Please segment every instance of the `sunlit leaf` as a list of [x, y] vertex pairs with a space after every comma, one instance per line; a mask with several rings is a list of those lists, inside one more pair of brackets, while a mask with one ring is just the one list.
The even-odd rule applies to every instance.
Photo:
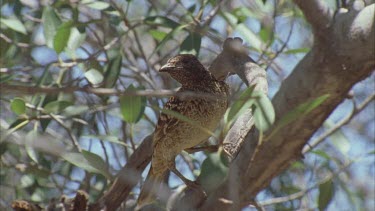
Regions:
[[255, 85], [249, 87], [241, 93], [240, 97], [236, 100], [230, 108], [230, 109], [227, 116], [227, 122], [233, 121], [231, 120], [234, 119], [239, 116], [240, 110], [244, 108], [246, 103], [246, 107], [250, 107], [251, 105], [254, 101], [252, 98], [253, 90], [254, 92]]
[[257, 129], [264, 132], [268, 130], [273, 124], [275, 120], [275, 112], [272, 103], [268, 97], [263, 93], [258, 91], [257, 95], [257, 99], [256, 97], [255, 102], [256, 107], [253, 114], [254, 115], [254, 119], [255, 125]]
[[86, 3], [86, 7], [87, 6], [93, 9], [99, 10], [103, 10], [109, 7], [110, 5], [109, 3], [101, 1], [92, 1], [88, 3]]
[[12, 100], [10, 106], [11, 110], [18, 115], [24, 114], [26, 110], [26, 104], [24, 100], [20, 98], [16, 98]]
[[110, 142], [117, 144], [118, 144], [125, 146], [129, 146], [122, 141], [116, 136], [110, 135], [84, 135], [80, 137], [85, 138], [97, 139]]
[[0, 18], [0, 22], [6, 26], [10, 28], [15, 31], [19, 32], [26, 35], [27, 33], [27, 31], [25, 27], [21, 21], [15, 18], [11, 19], [8, 19]]
[[319, 150], [314, 150], [310, 151], [310, 152], [319, 156], [320, 157], [324, 158], [328, 160], [332, 159], [331, 158], [325, 151], [321, 150], [317, 149]]
[[73, 106], [69, 106], [66, 108], [65, 109], [62, 114], [63, 115], [68, 117], [73, 116], [79, 115], [85, 112], [89, 111], [89, 107], [86, 105], [71, 105]]
[[166, 37], [167, 33], [162, 31], [156, 30], [149, 30], [150, 35], [155, 39], [160, 42], [161, 41]]
[[318, 205], [319, 211], [323, 211], [326, 210], [327, 207], [331, 201], [334, 195], [334, 185], [332, 180], [330, 180], [326, 182], [319, 185], [319, 192]]
[[196, 33], [190, 33], [182, 43], [180, 49], [180, 53], [185, 54], [193, 54], [197, 56], [198, 56], [201, 44], [201, 35]]
[[70, 22], [66, 22], [60, 25], [57, 30], [53, 42], [55, 51], [59, 54], [60, 53], [64, 50], [67, 45], [70, 35], [71, 28], [73, 24], [73, 22], [69, 21]]
[[91, 84], [95, 85], [99, 84], [103, 81], [104, 77], [103, 76], [98, 70], [94, 69], [91, 69], [89, 70], [84, 74], [86, 78]]
[[58, 113], [62, 111], [69, 106], [73, 105], [72, 104], [72, 102], [66, 101], [54, 101], [52, 102], [51, 102], [46, 105], [45, 104], [44, 111], [47, 113]]
[[180, 24], [175, 21], [174, 21], [169, 18], [162, 16], [151, 16], [144, 19], [145, 23], [150, 25], [163, 26], [169, 28], [174, 29], [180, 26]]
[[285, 54], [295, 54], [302, 53], [306, 53], [310, 51], [310, 48], [299, 48], [297, 49], [292, 49], [282, 52]]
[[156, 52], [157, 52], [164, 46], [166, 42], [172, 39], [173, 37], [174, 36], [183, 29], [187, 27], [187, 25], [181, 25], [176, 28], [175, 28], [165, 36], [163, 40], [158, 44], [152, 54], [152, 55]]
[[[143, 114], [145, 109], [146, 101], [146, 97], [144, 96], [128, 96], [124, 95], [120, 97], [120, 107], [122, 115], [125, 121], [129, 123], [135, 123], [139, 121]], [[144, 89], [142, 88], [136, 88], [132, 85], [131, 85], [126, 89], [125, 93], [140, 90]]]
[[28, 155], [34, 162], [38, 163], [38, 156], [36, 151], [34, 150], [33, 145], [34, 142], [37, 138], [38, 133], [37, 130], [30, 130], [32, 131], [28, 132], [25, 138], [25, 148]]
[[22, 128], [28, 124], [31, 121], [22, 119], [18, 119], [12, 123], [9, 127], [7, 131], [0, 136], [0, 143], [7, 139], [9, 135], [18, 130]]
[[22, 188], [26, 188], [31, 186], [34, 185], [35, 181], [35, 177], [32, 175], [22, 175], [20, 179], [20, 184]]
[[[340, 128], [339, 128], [329, 136], [329, 139], [334, 146], [344, 155], [348, 155], [347, 154], [351, 147], [348, 139]], [[330, 129], [335, 126], [335, 125], [332, 120], [328, 119], [323, 123], [323, 127], [324, 127], [329, 130]]]
[[86, 36], [86, 33], [82, 32], [79, 31], [76, 27], [72, 27], [70, 33], [69, 39], [67, 43], [67, 47], [68, 49], [73, 51], [80, 47], [85, 40]]
[[56, 32], [58, 28], [61, 23], [61, 21], [55, 12], [53, 8], [49, 7], [45, 7], [43, 11], [42, 17], [42, 21], [43, 25], [45, 39], [46, 41], [46, 45], [51, 48], [53, 48], [54, 43], [54, 39]]

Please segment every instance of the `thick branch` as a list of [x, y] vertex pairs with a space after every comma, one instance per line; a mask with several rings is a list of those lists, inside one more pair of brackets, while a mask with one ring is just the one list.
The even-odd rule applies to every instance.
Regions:
[[294, 0], [295, 4], [297, 4], [304, 14], [307, 20], [312, 26], [314, 33], [324, 34], [325, 29], [327, 29], [331, 23], [332, 18], [333, 16], [333, 12], [328, 6], [325, 1], [321, 0], [311, 0], [307, 1], [303, 0]]
[[141, 174], [151, 160], [152, 152], [152, 135], [148, 135], [133, 153], [125, 166], [118, 174], [118, 175], [108, 191], [94, 204], [90, 205], [89, 211], [98, 211], [104, 208], [107, 210], [115, 210], [125, 201], [133, 187], [136, 185], [141, 177]]

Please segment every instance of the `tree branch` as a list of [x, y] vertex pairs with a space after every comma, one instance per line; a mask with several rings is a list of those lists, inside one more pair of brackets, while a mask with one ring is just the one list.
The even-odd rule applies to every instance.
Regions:
[[321, 0], [311, 0], [307, 1], [303, 0], [294, 0], [295, 4], [299, 5], [298, 6], [304, 14], [306, 19], [312, 26], [315, 35], [324, 35], [324, 33], [331, 23], [333, 15], [333, 11], [329, 8], [325, 1]]

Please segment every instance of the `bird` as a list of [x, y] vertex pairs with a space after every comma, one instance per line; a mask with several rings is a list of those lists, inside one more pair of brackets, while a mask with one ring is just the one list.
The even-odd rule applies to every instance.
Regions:
[[[199, 188], [199, 185], [183, 176], [176, 168], [175, 161], [176, 156], [184, 150], [191, 148], [204, 142], [211, 136], [210, 132], [214, 131], [228, 107], [228, 98], [229, 88], [224, 79], [218, 81], [200, 62], [195, 55], [188, 54], [179, 54], [169, 59], [165, 65], [160, 68], [159, 72], [163, 72], [167, 73], [175, 80], [181, 84], [181, 86], [174, 96], [170, 97], [166, 103], [158, 119], [153, 136], [153, 151], [150, 169], [147, 176], [137, 201], [137, 210], [155, 201], [163, 180], [168, 172], [171, 171], [183, 181], [188, 186], [194, 188]], [[170, 112], [162, 112], [165, 110], [180, 114], [187, 118], [189, 121], [171, 114]], [[190, 95], [182, 95], [185, 93], [190, 93]]]

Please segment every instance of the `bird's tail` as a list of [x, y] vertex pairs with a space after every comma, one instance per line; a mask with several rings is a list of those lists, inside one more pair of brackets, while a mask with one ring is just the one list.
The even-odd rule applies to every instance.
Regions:
[[156, 200], [158, 192], [159, 193], [160, 193], [160, 189], [165, 175], [165, 173], [155, 173], [153, 170], [152, 164], [143, 186], [140, 193], [139, 197], [138, 197], [136, 210], [140, 209], [146, 205], [150, 204]]

